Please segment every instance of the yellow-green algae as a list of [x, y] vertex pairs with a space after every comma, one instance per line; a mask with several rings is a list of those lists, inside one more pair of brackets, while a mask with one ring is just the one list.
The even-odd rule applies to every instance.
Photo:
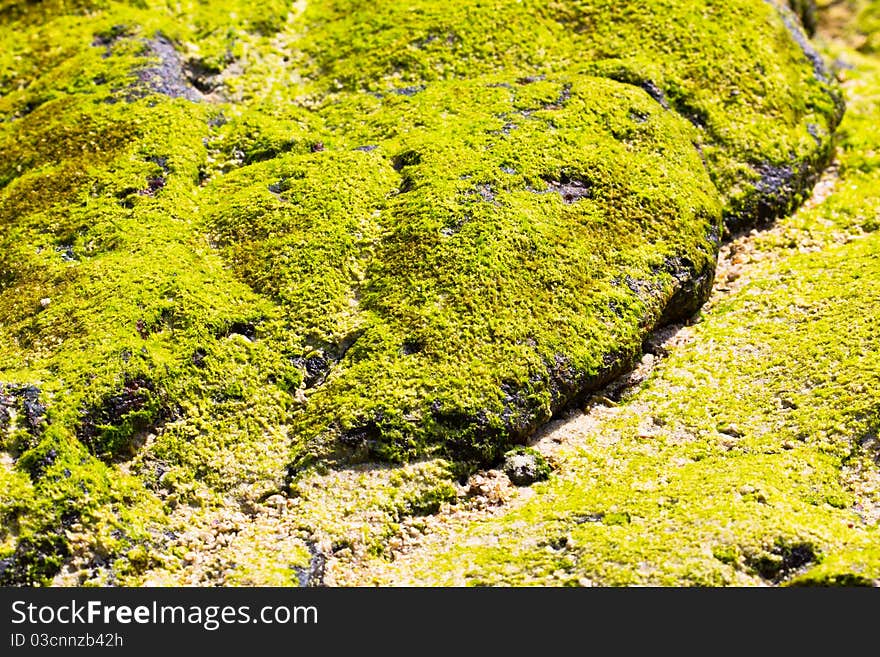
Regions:
[[689, 344], [673, 352], [621, 406], [600, 412], [598, 421], [560, 461], [559, 471], [519, 508], [455, 534], [454, 545], [431, 544], [432, 553], [391, 565], [384, 583], [496, 585], [501, 584], [558, 585], [875, 585], [880, 580], [878, 431], [880, 423], [880, 241], [877, 208], [880, 186], [876, 130], [880, 93], [880, 62], [839, 48], [832, 53], [847, 65], [848, 113], [841, 127], [839, 177], [828, 199], [784, 222], [780, 229], [754, 239], [759, 254], [777, 254], [751, 273], [749, 284], [700, 315]]
[[161, 555], [168, 540], [168, 514], [182, 506], [252, 505], [279, 491], [293, 492], [301, 468], [329, 456], [405, 459], [437, 452], [464, 460], [490, 461], [573, 398], [629, 365], [652, 327], [695, 310], [708, 289], [723, 216], [733, 227], [786, 212], [798, 202], [827, 158], [841, 107], [837, 92], [780, 8], [760, 0], [640, 3], [623, 9], [611, 2], [272, 2], [6, 2], [0, 7], [0, 375], [10, 410], [23, 410], [22, 390], [33, 385], [46, 412], [27, 428], [14, 416], [4, 422], [2, 582], [44, 583], [74, 551], [115, 582], [180, 555]]

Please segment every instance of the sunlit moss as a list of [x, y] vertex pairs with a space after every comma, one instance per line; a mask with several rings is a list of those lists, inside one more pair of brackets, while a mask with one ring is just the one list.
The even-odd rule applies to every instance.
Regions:
[[798, 202], [827, 158], [841, 107], [836, 91], [771, 5], [760, 0], [640, 3], [620, 12], [619, 3], [459, 2], [160, 2], [70, 1], [5, 2], [0, 11], [0, 382], [35, 386], [46, 412], [43, 425], [4, 432], [4, 447], [15, 456], [3, 484], [31, 500], [14, 511], [18, 529], [2, 538], [3, 582], [46, 582], [74, 553], [94, 556], [91, 566], [123, 579], [180, 557], [163, 553], [169, 512], [249, 504], [289, 488], [305, 467], [336, 457], [400, 460], [432, 455], [488, 464], [565, 404], [628, 366], [653, 326], [695, 311], [708, 290], [723, 219], [736, 226], [787, 212]]
[[880, 417], [880, 286], [880, 237], [876, 221], [877, 172], [871, 160], [876, 143], [877, 95], [880, 72], [877, 62], [848, 51], [835, 52], [854, 67], [846, 75], [852, 102], [841, 129], [839, 176], [827, 200], [784, 221], [780, 229], [754, 239], [759, 254], [777, 254], [750, 273], [751, 282], [701, 315], [688, 344], [675, 350], [619, 408], [610, 409], [567, 455], [549, 482], [535, 486], [538, 495], [498, 519], [472, 525], [449, 549], [435, 546], [431, 557], [390, 568], [392, 581], [422, 584], [766, 585], [873, 585], [880, 579], [880, 557], [876, 548], [880, 473], [877, 464]]

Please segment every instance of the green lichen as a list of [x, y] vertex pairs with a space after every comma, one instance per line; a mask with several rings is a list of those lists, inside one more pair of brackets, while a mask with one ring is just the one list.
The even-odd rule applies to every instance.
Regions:
[[[241, 2], [3, 1], [0, 16], [0, 382], [36, 386], [46, 411], [45, 428], [3, 437], [15, 460], [4, 474], [4, 488], [31, 491], [2, 542], [3, 581], [45, 584], [64, 563], [106, 569], [108, 582], [134, 581], [144, 570], [173, 567], [183, 557], [166, 533], [185, 508], [206, 523], [217, 507], [251, 508], [278, 491], [290, 491], [307, 466], [333, 459], [442, 457], [490, 463], [561, 407], [630, 365], [650, 329], [696, 310], [708, 290], [723, 216], [731, 227], [785, 212], [796, 204], [827, 157], [840, 110], [838, 94], [771, 3], [755, 0], [644, 3], [619, 13], [616, 3], [460, 2]], [[441, 500], [416, 501], [392, 496], [400, 513], [426, 513]], [[241, 581], [289, 577], [286, 565], [279, 574], [252, 569]], [[305, 543], [291, 547], [289, 561], [301, 568]]]

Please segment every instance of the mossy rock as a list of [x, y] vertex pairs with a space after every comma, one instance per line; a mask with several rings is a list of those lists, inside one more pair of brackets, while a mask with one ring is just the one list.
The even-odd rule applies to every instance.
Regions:
[[548, 479], [552, 468], [544, 456], [536, 449], [525, 447], [518, 447], [505, 453], [503, 469], [513, 484], [517, 486], [526, 486], [538, 481]]
[[545, 436], [542, 444], [568, 443], [554, 452], [557, 466], [551, 478], [496, 516], [438, 529], [418, 550], [377, 566], [377, 585], [449, 585], [876, 586], [880, 578], [878, 541], [880, 501], [880, 275], [880, 236], [875, 198], [880, 184], [877, 123], [880, 116], [880, 62], [844, 49], [834, 54], [849, 64], [846, 75], [850, 99], [842, 127], [836, 174], [824, 182], [833, 190], [774, 229], [734, 243], [731, 252], [751, 261], [739, 286], [719, 295], [643, 382], [627, 391], [616, 406], [593, 406], [588, 419], [576, 413], [560, 434]]
[[[15, 435], [16, 463], [4, 478], [26, 474], [34, 497], [0, 556], [14, 558], [16, 543], [52, 547], [65, 511], [54, 502], [77, 508], [97, 554], [140, 554], [163, 534], [162, 500], [225, 496], [243, 503], [284, 487], [309, 463], [334, 459], [406, 459], [438, 453], [461, 461], [492, 462], [559, 410], [630, 366], [649, 330], [692, 314], [708, 294], [721, 232], [769, 220], [796, 207], [827, 160], [842, 107], [840, 97], [788, 8], [759, 0], [639, 3], [623, 11], [611, 0], [563, 2], [270, 2], [160, 3], [60, 1], [0, 3], [0, 369], [3, 384], [38, 387], [46, 415], [39, 432]], [[34, 558], [27, 580], [50, 577], [60, 560]], [[123, 502], [139, 484], [145, 488], [130, 509]]]

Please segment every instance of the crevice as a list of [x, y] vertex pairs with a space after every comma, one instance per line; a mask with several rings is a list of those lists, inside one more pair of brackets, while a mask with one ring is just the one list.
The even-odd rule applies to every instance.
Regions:
[[327, 556], [321, 547], [313, 540], [306, 543], [310, 556], [310, 560], [308, 566], [304, 567], [299, 567], [294, 569], [300, 587], [321, 587], [325, 586], [324, 581]]

